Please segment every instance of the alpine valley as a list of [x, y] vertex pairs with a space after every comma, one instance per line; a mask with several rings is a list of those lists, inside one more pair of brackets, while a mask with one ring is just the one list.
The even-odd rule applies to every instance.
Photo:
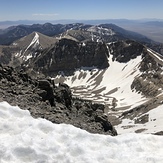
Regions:
[[128, 31], [113, 24], [90, 25], [77, 23], [75, 24], [58, 24], [54, 25], [47, 22], [46, 24], [22, 25], [10, 27], [2, 31], [0, 35], [0, 89], [1, 101], [7, 101], [13, 105], [18, 105], [22, 108], [26, 108], [31, 112], [32, 116], [45, 118], [55, 123], [69, 123], [93, 133], [98, 133], [114, 135], [133, 132], [142, 133], [163, 134], [163, 57], [160, 53], [159, 44], [138, 33]]

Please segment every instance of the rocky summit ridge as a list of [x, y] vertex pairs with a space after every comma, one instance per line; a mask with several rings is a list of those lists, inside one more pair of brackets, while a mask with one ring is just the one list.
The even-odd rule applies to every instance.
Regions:
[[104, 105], [100, 104], [96, 104], [89, 101], [73, 98], [70, 88], [65, 84], [61, 84], [58, 86], [55, 85], [54, 82], [49, 79], [36, 80], [33, 79], [24, 72], [21, 71], [19, 72], [15, 70], [11, 67], [4, 67], [0, 64], [0, 100], [9, 102], [12, 105], [18, 105], [20, 108], [29, 110], [32, 116], [36, 118], [44, 118], [54, 123], [64, 123], [71, 124], [75, 126], [86, 130], [92, 133], [108, 134], [114, 136], [118, 134], [112, 125], [108, 120], [104, 113]]

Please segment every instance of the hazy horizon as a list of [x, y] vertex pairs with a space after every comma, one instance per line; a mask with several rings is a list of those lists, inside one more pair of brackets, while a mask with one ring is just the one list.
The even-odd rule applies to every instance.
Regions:
[[123, 1], [117, 0], [112, 1], [110, 0], [90, 0], [88, 1], [84, 0], [79, 2], [74, 0], [70, 0], [68, 1], [64, 0], [60, 1], [54, 0], [42, 0], [36, 1], [30, 0], [26, 1], [18, 0], [11, 1], [11, 0], [5, 1], [7, 0], [1, 0], [0, 21], [11, 21], [26, 20], [41, 21], [70, 20], [81, 20], [114, 19], [127, 19], [131, 20], [148, 19], [163, 19], [163, 9], [162, 11], [163, 1], [161, 0], [151, 0], [145, 1], [139, 0], [135, 1], [127, 0]]
[[109, 19], [105, 18], [107, 19], [56, 19], [52, 20], [54, 19], [50, 20], [46, 19], [44, 20], [38, 19], [34, 20], [30, 19], [26, 19], [10, 20], [11, 19], [7, 20], [0, 20], [0, 22], [12, 22], [31, 21], [35, 22], [39, 21], [42, 22], [46, 22], [61, 21], [101, 21], [99, 20], [103, 21], [108, 20], [113, 21], [111, 20], [116, 21], [116, 20], [118, 21], [122, 20], [123, 21], [144, 21], [142, 22], [147, 21], [147, 22], [150, 21], [163, 21], [163, 17], [162, 19], [154, 18], [145, 18], [137, 19], [133, 19], [119, 18], [115, 19], [107, 18]]

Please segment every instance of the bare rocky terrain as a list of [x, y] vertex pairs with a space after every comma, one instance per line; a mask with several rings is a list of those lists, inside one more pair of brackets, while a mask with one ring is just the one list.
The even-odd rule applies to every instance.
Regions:
[[87, 101], [75, 98], [72, 98], [72, 94], [70, 88], [65, 84], [61, 84], [58, 86], [55, 85], [54, 82], [49, 79], [43, 79], [37, 80], [32, 78], [22, 71], [17, 71], [10, 67], [4, 67], [0, 64], [0, 101], [6, 101], [12, 105], [18, 105], [20, 108], [29, 110], [31, 114], [34, 118], [44, 118], [54, 123], [64, 123], [71, 124], [82, 129], [84, 129], [92, 133], [108, 134], [114, 136], [118, 134], [112, 125], [108, 120], [104, 113], [104, 105], [92, 103], [91, 101]]

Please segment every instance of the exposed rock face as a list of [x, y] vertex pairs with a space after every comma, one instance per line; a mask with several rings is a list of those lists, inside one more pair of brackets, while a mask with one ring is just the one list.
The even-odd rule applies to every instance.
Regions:
[[133, 59], [142, 54], [144, 47], [143, 45], [137, 42], [131, 40], [128, 40], [124, 41], [118, 41], [114, 43], [110, 44], [111, 54], [113, 54], [113, 60], [117, 60], [116, 61], [125, 63], [131, 60], [132, 59]]
[[5, 47], [7, 46], [2, 47], [4, 46], [0, 46], [0, 64], [9, 65], [12, 59], [12, 51], [13, 51], [15, 50], [10, 47]]
[[29, 77], [26, 73], [22, 72], [16, 72], [13, 68], [0, 66], [0, 100], [6, 101], [13, 105], [17, 105], [24, 109], [28, 109], [33, 117], [37, 118], [38, 117], [44, 118], [49, 120], [55, 123], [67, 123], [86, 130], [93, 133], [97, 133], [113, 135], [117, 135], [117, 132], [108, 120], [104, 115], [104, 105], [98, 104], [94, 104], [89, 101], [86, 101], [78, 99], [73, 99], [72, 97], [70, 88], [65, 84], [61, 84], [57, 87], [50, 79], [44, 80], [34, 80]]
[[147, 97], [154, 97], [161, 93], [161, 91], [163, 87], [163, 82], [162, 67], [161, 62], [155, 57], [150, 55], [150, 52], [148, 52], [144, 50], [144, 52], [142, 56], [142, 61], [140, 65], [140, 71], [142, 72], [139, 76], [135, 78], [131, 86], [131, 88], [136, 90], [137, 92], [141, 93]]
[[7, 65], [14, 67], [20, 68], [21, 65], [25, 65], [26, 66], [30, 63], [30, 59], [32, 58], [36, 58], [41, 52], [44, 49], [51, 47], [51, 45], [55, 44], [55, 43], [57, 40], [55, 38], [51, 37], [49, 37], [40, 33], [39, 33], [34, 32], [29, 35], [22, 38], [16, 41], [12, 44], [9, 46], [0, 46], [0, 64]]
[[47, 51], [47, 50], [44, 51], [41, 56], [34, 61], [34, 67], [39, 71], [41, 71], [46, 74], [57, 73], [60, 71], [68, 72], [73, 71], [77, 68], [84, 67], [90, 67], [94, 66], [100, 68], [105, 68], [109, 66], [107, 59], [109, 54], [105, 43], [90, 42], [84, 43], [80, 43], [72, 40], [66, 39], [61, 39], [54, 47]]
[[155, 51], [161, 54], [162, 56], [163, 54], [163, 43], [151, 43], [149, 44], [145, 45], [148, 47], [149, 47]]

